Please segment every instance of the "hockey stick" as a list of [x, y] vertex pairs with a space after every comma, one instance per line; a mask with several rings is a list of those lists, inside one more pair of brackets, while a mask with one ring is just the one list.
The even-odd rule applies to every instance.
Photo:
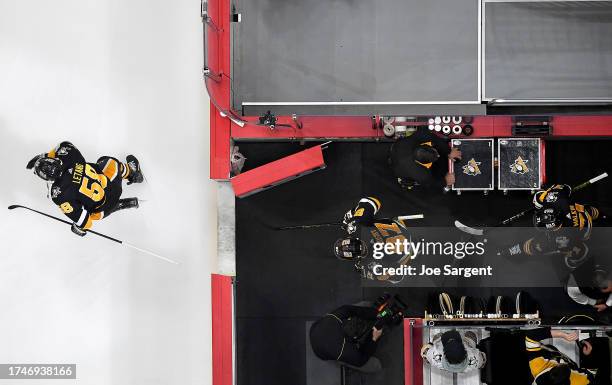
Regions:
[[275, 230], [285, 230], [306, 229], [316, 228], [329, 227], [340, 227], [342, 224], [342, 222], [332, 222], [330, 223], [311, 224], [309, 225], [296, 225], [292, 226], [276, 227], [272, 228]]
[[[460, 230], [472, 235], [476, 235], [481, 236], [483, 235], [485, 230], [471, 227], [463, 224], [459, 221], [455, 219], [454, 225]], [[513, 216], [506, 219], [495, 225], [490, 227], [499, 227], [504, 226], [515, 221], [520, 218], [536, 210], [533, 207], [518, 213]]]
[[[131, 248], [160, 259], [173, 264], [179, 264], [179, 263], [171, 259], [162, 256], [147, 250], [141, 248], [126, 242], [106, 235], [92, 230], [85, 230], [88, 232], [125, 246]], [[39, 214], [63, 223], [70, 225], [72, 225], [72, 222], [67, 221], [45, 213], [25, 206], [19, 205], [12, 205], [7, 208], [11, 210], [18, 208], [22, 208]]]
[[423, 214], [416, 214], [414, 215], [409, 215], [399, 216], [394, 219], [401, 220], [420, 219], [421, 219], [425, 218]]
[[[460, 230], [469, 234], [474, 235], [482, 236], [486, 230], [472, 227], [465, 225], [459, 221], [455, 219], [454, 225]], [[501, 227], [511, 223], [524, 216], [534, 211], [535, 210], [534, 206], [510, 217], [491, 227]], [[578, 191], [599, 181], [609, 176], [606, 172], [605, 172], [600, 175], [580, 184], [576, 186], [571, 190]]]
[[[343, 225], [343, 222], [332, 222], [330, 223], [325, 223], [305, 225], [299, 225], [279, 227], [275, 227], [274, 230], [285, 230], [306, 229], [328, 227], [339, 227]], [[420, 219], [424, 218], [423, 214], [418, 214], [414, 215], [408, 215], [400, 216], [391, 219], [387, 218], [383, 218], [378, 220], [403, 220], [416, 219]]]

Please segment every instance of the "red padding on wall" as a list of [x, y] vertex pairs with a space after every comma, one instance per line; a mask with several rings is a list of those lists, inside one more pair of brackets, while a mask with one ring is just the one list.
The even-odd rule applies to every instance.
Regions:
[[210, 178], [217, 180], [227, 180], [230, 176], [230, 144], [231, 140], [230, 135], [230, 122], [228, 118], [222, 118], [211, 102], [210, 111]]
[[404, 331], [404, 359], [405, 385], [421, 385], [423, 382], [423, 362], [420, 354], [420, 350], [423, 343], [423, 335], [421, 326], [423, 325], [423, 319], [413, 319], [405, 318], [403, 323]]
[[[230, 33], [231, 29], [230, 22], [231, 5], [229, 0], [208, 0], [206, 5], [208, 13], [217, 28], [203, 23], [203, 28], [207, 28], [207, 54], [209, 67], [213, 72], [223, 75], [216, 81], [212, 79], [207, 80], [210, 97], [218, 103], [221, 109], [230, 110], [230, 84], [231, 72], [230, 43]], [[230, 141], [231, 129], [230, 120], [226, 117], [222, 117], [211, 101], [210, 106], [210, 179], [227, 180], [230, 176]]]
[[241, 198], [280, 184], [318, 170], [325, 167], [321, 146], [319, 145], [308, 149], [245, 172], [231, 179], [231, 182], [236, 196]]
[[232, 385], [233, 381], [233, 368], [232, 339], [233, 317], [233, 294], [231, 277], [216, 274], [212, 274], [211, 279], [212, 327], [212, 385]]
[[[300, 117], [299, 120], [303, 125], [302, 129], [296, 128], [290, 116], [277, 116], [279, 123], [292, 125], [294, 127], [278, 127], [274, 130], [254, 125], [247, 125], [241, 128], [232, 123], [231, 134], [233, 139], [294, 138], [371, 138], [384, 137], [380, 129], [372, 129], [372, 121], [370, 116], [336, 116]], [[552, 123], [552, 136], [612, 136], [612, 116], [553, 116]], [[491, 138], [496, 137], [512, 137], [512, 116], [508, 115], [499, 116], [474, 116], [472, 124], [474, 131], [473, 137]], [[257, 117], [244, 117], [245, 120], [256, 122]]]

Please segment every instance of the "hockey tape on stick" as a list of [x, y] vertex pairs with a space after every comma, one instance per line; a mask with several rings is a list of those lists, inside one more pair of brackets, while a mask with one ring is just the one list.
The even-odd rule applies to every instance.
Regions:
[[[126, 246], [155, 257], [170, 263], [178, 265], [179, 263], [175, 261], [165, 257], [159, 255], [150, 251], [130, 244], [126, 242], [98, 232], [91, 230], [85, 230], [89, 233], [93, 234], [122, 245]], [[19, 205], [11, 205], [7, 207], [10, 211], [18, 208], [22, 208], [36, 213], [66, 224], [68, 225], [72, 225], [72, 222], [67, 221], [46, 213], [25, 206]]]
[[400, 220], [419, 219], [423, 219], [424, 217], [424, 215], [422, 214], [416, 214], [414, 215], [410, 215], [398, 216], [397, 219]]
[[460, 230], [469, 234], [480, 236], [484, 235], [484, 231], [483, 229], [479, 229], [464, 225], [460, 221], [456, 220], [455, 219], [454, 225]]
[[157, 258], [172, 264], [178, 265], [179, 263], [178, 262], [155, 253], [148, 250], [144, 249], [141, 248], [131, 244], [124, 241], [122, 241], [121, 245], [123, 245], [141, 252]]
[[576, 191], [588, 186], [589, 185], [597, 182], [609, 176], [608, 175], [606, 172], [605, 172], [600, 175], [591, 179], [590, 180], [579, 185], [573, 188]]

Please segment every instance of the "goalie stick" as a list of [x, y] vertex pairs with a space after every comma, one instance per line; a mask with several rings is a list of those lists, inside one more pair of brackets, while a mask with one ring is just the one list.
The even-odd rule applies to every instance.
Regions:
[[[171, 259], [164, 257], [160, 255], [118, 239], [109, 236], [92, 230], [85, 230], [89, 233], [91, 233], [111, 241], [118, 243], [122, 245], [139, 251], [170, 263], [178, 265], [179, 263]], [[22, 208], [36, 213], [69, 225], [73, 224], [70, 222], [56, 217], [34, 209], [25, 206], [19, 205], [11, 205], [7, 207], [9, 210], [13, 210], [17, 208]]]
[[[464, 224], [457, 220], [455, 220], [454, 225], [460, 230], [469, 234], [479, 236], [483, 236], [487, 229], [471, 227]], [[491, 227], [499, 227], [507, 225], [524, 216], [534, 211], [535, 210], [534, 206], [510, 217]], [[600, 175], [580, 184], [576, 186], [571, 190], [578, 191], [599, 181], [607, 177], [609, 175], [605, 172]]]

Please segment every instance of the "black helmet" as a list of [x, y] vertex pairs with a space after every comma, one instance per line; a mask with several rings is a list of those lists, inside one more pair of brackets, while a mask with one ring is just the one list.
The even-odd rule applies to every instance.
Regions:
[[346, 238], [342, 238], [337, 240], [334, 245], [334, 253], [337, 258], [347, 260], [352, 260], [356, 258], [363, 257], [367, 255], [367, 245], [362, 241], [358, 238], [352, 237], [348, 237]]
[[457, 330], [450, 330], [442, 334], [441, 339], [443, 350], [444, 355], [448, 362], [453, 365], [460, 364], [466, 361], [467, 357], [467, 352], [463, 343], [462, 338], [460, 334]]
[[59, 178], [62, 174], [62, 161], [55, 158], [43, 157], [37, 161], [34, 167], [34, 173], [42, 179], [48, 181], [54, 181]]
[[554, 208], [546, 208], [544, 209], [536, 210], [533, 216], [534, 226], [539, 229], [550, 230], [555, 230], [561, 227], [561, 222], [559, 216], [557, 212]]

